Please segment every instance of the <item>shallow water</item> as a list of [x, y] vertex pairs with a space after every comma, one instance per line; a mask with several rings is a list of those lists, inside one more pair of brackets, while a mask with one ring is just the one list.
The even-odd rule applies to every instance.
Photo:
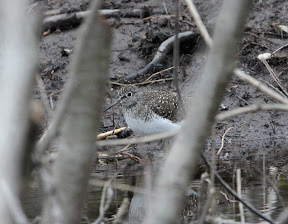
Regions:
[[[249, 202], [267, 216], [275, 221], [283, 209], [282, 202], [285, 201], [284, 206], [287, 206], [288, 196], [288, 171], [286, 166], [280, 167], [271, 167], [267, 168], [267, 174], [264, 180], [262, 175], [253, 171], [243, 174], [242, 179], [242, 197]], [[142, 194], [134, 194], [126, 190], [122, 190], [123, 186], [131, 185], [143, 187], [143, 176], [138, 171], [133, 177], [134, 167], [131, 173], [119, 176], [112, 181], [114, 189], [114, 195], [113, 200], [106, 214], [108, 222], [112, 222], [113, 218], [125, 197], [131, 201], [128, 214], [125, 219], [131, 223], [139, 223], [143, 217], [145, 208], [144, 197]], [[222, 195], [226, 194], [229, 199], [234, 200], [222, 187], [216, 184], [216, 214], [224, 218], [240, 221], [238, 202], [230, 202]], [[85, 214], [91, 222], [98, 217], [102, 191], [103, 187], [99, 186], [99, 174], [92, 174], [91, 180], [89, 186], [87, 205], [85, 207]], [[29, 218], [33, 218], [40, 214], [41, 208], [42, 195], [37, 186], [31, 187], [25, 189], [26, 192], [23, 197], [23, 203], [24, 209]], [[188, 223], [192, 219], [198, 208], [192, 192], [187, 198], [187, 202], [179, 223]], [[258, 223], [262, 220], [244, 207], [245, 221], [251, 223]], [[191, 182], [190, 189], [199, 193], [201, 187], [200, 180]], [[104, 184], [109, 178], [103, 178], [100, 182]], [[231, 180], [231, 177], [222, 176], [224, 179]], [[236, 185], [229, 182], [230, 185], [235, 189]], [[278, 195], [283, 198], [279, 199]], [[275, 186], [273, 187], [272, 181]], [[266, 223], [264, 221], [260, 223]]]

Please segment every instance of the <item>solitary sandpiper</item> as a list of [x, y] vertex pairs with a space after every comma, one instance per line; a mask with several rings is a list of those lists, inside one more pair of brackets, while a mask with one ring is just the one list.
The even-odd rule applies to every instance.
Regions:
[[119, 100], [116, 102], [121, 104], [124, 117], [126, 122], [133, 132], [140, 135], [144, 135], [153, 134], [174, 130], [180, 128], [180, 123], [183, 118], [183, 110], [178, 96], [176, 93], [168, 91], [149, 91], [141, 90], [134, 85], [127, 85], [120, 90], [119, 95]]

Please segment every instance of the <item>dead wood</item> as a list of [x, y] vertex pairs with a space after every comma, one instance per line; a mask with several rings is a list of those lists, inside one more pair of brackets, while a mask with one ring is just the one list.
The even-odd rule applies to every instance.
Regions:
[[123, 128], [120, 128], [110, 131], [103, 133], [97, 135], [97, 139], [100, 140], [106, 139], [108, 136], [117, 134], [126, 129], [128, 128], [124, 127], [121, 127]]
[[[137, 72], [127, 76], [126, 79], [127, 80], [129, 81], [138, 77], [144, 74], [149, 72], [153, 67], [160, 63], [164, 60], [166, 56], [173, 47], [173, 46], [175, 39], [176, 36], [175, 35], [162, 42], [157, 51], [152, 61], [144, 67], [144, 68]], [[186, 31], [188, 32], [179, 33], [178, 37], [179, 39], [180, 44], [181, 42], [191, 40], [189, 41], [196, 40], [194, 39], [199, 35], [191, 31]]]
[[[63, 14], [53, 15], [45, 18], [43, 25], [43, 31], [60, 29], [61, 30], [65, 30], [69, 29], [74, 28], [80, 25], [83, 19], [85, 19], [90, 13], [90, 11], [84, 11], [82, 12], [69, 13]], [[106, 18], [117, 17], [122, 17], [131, 18], [129, 17], [143, 18], [151, 15], [158, 14], [164, 14], [164, 11], [159, 9], [150, 9], [143, 7], [145, 8], [139, 9], [113, 9], [99, 10], [100, 14]], [[61, 11], [55, 11], [55, 13], [59, 13]]]

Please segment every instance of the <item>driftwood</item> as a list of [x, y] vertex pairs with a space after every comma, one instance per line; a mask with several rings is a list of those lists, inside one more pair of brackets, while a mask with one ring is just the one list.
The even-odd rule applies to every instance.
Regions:
[[[69, 13], [64, 14], [54, 15], [47, 17], [44, 20], [43, 27], [42, 31], [61, 29], [70, 29], [78, 26], [81, 24], [82, 20], [86, 18], [90, 13], [90, 11], [85, 11], [81, 12]], [[128, 18], [131, 17], [142, 18], [155, 14], [164, 14], [164, 10], [143, 8], [144, 9], [113, 9], [99, 10], [100, 14], [106, 18], [117, 17], [124, 17]], [[45, 13], [48, 14], [49, 16], [49, 13]], [[55, 11], [58, 12], [60, 11]]]
[[[156, 54], [151, 62], [144, 67], [144, 68], [137, 72], [127, 76], [126, 79], [127, 80], [131, 80], [136, 78], [144, 74], [145, 73], [149, 72], [149, 70], [155, 66], [163, 61], [165, 57], [173, 47], [173, 44], [176, 36], [174, 35], [163, 42], [159, 47]], [[191, 31], [186, 31], [188, 32], [179, 33], [178, 37], [180, 43], [186, 40], [195, 38], [199, 35]]]
[[117, 134], [126, 129], [127, 129], [126, 127], [123, 127], [113, 130], [103, 133], [97, 135], [97, 139], [100, 140], [106, 139], [107, 137], [113, 134]]

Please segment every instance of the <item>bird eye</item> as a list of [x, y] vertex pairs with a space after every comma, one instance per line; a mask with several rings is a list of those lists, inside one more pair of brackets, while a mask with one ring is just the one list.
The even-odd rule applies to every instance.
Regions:
[[132, 92], [128, 92], [127, 95], [129, 97], [133, 96], [132, 95]]

